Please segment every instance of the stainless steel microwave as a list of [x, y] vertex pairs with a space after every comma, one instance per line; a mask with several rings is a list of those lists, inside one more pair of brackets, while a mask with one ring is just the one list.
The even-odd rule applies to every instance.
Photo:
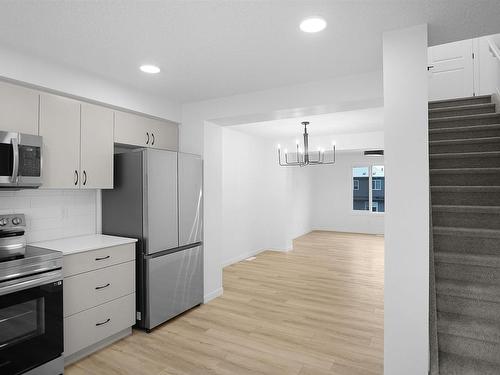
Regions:
[[42, 183], [42, 137], [33, 135], [11, 132], [0, 131], [0, 188], [11, 188], [15, 189], [24, 188], [38, 188]]

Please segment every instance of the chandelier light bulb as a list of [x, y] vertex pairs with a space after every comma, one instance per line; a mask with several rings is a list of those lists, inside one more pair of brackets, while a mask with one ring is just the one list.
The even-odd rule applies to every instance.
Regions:
[[284, 152], [286, 155], [288, 153], [287, 149], [285, 149]]
[[332, 147], [335, 147], [336, 145], [336, 144], [335, 140], [332, 140]]
[[280, 144], [278, 144], [277, 147], [278, 150], [282, 149], [281, 148]]
[[300, 140], [296, 139], [296, 145], [299, 145], [299, 141]]

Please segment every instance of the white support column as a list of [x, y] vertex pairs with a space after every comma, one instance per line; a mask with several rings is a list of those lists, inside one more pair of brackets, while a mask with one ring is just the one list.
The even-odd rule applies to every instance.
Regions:
[[427, 103], [428, 99], [427, 56], [427, 24], [385, 33], [383, 39], [385, 130], [386, 199], [385, 230], [385, 309], [384, 374], [389, 375], [423, 375], [428, 373], [429, 239], [429, 188]]

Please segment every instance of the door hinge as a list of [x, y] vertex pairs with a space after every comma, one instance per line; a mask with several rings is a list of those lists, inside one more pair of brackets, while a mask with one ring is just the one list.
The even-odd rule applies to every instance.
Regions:
[[475, 53], [472, 53], [472, 59], [475, 59]]
[[141, 312], [137, 311], [139, 312], [136, 312], [136, 320], [140, 321], [141, 319]]

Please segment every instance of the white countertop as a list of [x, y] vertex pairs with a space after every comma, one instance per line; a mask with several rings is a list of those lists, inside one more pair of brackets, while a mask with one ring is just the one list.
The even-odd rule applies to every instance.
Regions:
[[88, 251], [127, 244], [138, 242], [137, 239], [105, 235], [96, 234], [85, 236], [73, 237], [54, 240], [31, 243], [29, 245], [62, 252], [65, 255]]

